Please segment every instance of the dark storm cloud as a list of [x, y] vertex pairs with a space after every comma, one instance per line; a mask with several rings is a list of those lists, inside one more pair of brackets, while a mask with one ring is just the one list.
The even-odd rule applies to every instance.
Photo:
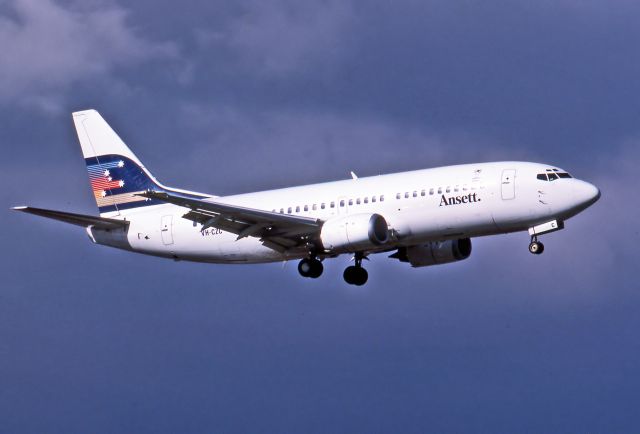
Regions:
[[126, 11], [120, 6], [109, 4], [86, 8], [71, 8], [50, 0], [21, 0], [8, 2], [3, 8], [5, 13], [0, 16], [0, 48], [4, 54], [0, 61], [0, 103], [5, 106], [10, 104], [29, 105], [47, 111], [58, 111], [66, 100], [64, 92], [72, 92], [72, 85], [107, 75], [123, 64], [133, 66], [155, 58], [174, 58], [177, 54], [175, 46], [170, 43], [151, 43], [140, 37], [126, 22]]
[[96, 213], [68, 112], [91, 107], [98, 108], [147, 166], [167, 184], [223, 194], [348, 177], [349, 169], [363, 175], [466, 162], [515, 159], [551, 162], [601, 187], [603, 197], [594, 207], [567, 223], [566, 230], [545, 236], [546, 254], [534, 258], [526, 251], [526, 233], [475, 240], [473, 257], [461, 263], [415, 270], [378, 254], [368, 266], [372, 278], [365, 289], [346, 288], [339, 277], [349, 258], [328, 261], [324, 277], [314, 282], [298, 279], [294, 264], [245, 267], [177, 263], [91, 246], [82, 230], [6, 211], [3, 216], [2, 288], [0, 292], [0, 432], [296, 432], [637, 432], [635, 411], [640, 353], [635, 337], [639, 297], [635, 274], [640, 210], [633, 191], [640, 154], [638, 53], [640, 6], [635, 2], [414, 1], [228, 2], [70, 2], [15, 0], [0, 3], [0, 140], [5, 157], [0, 160], [0, 201], [7, 207], [24, 203], [87, 213]]

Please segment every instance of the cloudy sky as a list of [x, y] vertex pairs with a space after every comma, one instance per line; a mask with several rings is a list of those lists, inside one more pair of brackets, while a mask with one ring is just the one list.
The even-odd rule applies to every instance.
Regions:
[[[0, 0], [0, 200], [3, 205], [0, 301], [0, 433], [85, 432], [638, 432], [637, 406], [640, 393], [640, 286], [637, 280], [640, 208], [635, 187], [640, 153], [640, 3], [626, 0], [488, 1], [223, 1]], [[82, 229], [7, 211], [10, 206], [25, 204], [86, 213], [97, 213], [69, 113], [96, 107], [165, 184], [221, 195], [345, 178], [352, 169], [362, 176], [457, 163], [513, 159], [553, 163], [600, 187], [603, 196], [595, 206], [567, 223], [565, 230], [544, 237], [546, 252], [539, 258], [528, 254], [526, 233], [474, 240], [474, 254], [467, 261], [435, 268], [413, 269], [380, 256], [369, 262], [370, 281], [365, 288], [348, 287], [341, 279], [348, 257], [328, 262], [324, 276], [316, 281], [299, 279], [294, 265], [219, 266], [170, 262], [91, 245]]]

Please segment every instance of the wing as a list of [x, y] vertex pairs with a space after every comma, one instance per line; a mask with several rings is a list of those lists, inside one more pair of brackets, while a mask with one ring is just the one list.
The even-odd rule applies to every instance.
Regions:
[[116, 229], [128, 226], [129, 222], [124, 220], [113, 219], [101, 217], [58, 211], [24, 206], [11, 208], [14, 210], [36, 215], [84, 227], [92, 226], [101, 229]]
[[217, 202], [209, 200], [202, 200], [184, 196], [175, 193], [148, 191], [138, 195], [188, 208], [191, 210], [182, 216], [184, 218], [202, 224], [202, 230], [212, 227], [236, 234], [239, 239], [249, 236], [259, 238], [265, 246], [282, 253], [296, 247], [305, 246], [313, 241], [318, 235], [323, 222], [319, 219], [278, 213]]

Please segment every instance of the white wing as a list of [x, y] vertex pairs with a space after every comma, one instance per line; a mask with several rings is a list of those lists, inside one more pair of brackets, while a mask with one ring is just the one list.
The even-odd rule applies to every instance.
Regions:
[[197, 222], [203, 225], [202, 229], [213, 227], [238, 235], [238, 239], [251, 236], [260, 239], [264, 245], [282, 253], [289, 249], [314, 242], [318, 235], [323, 221], [314, 218], [284, 214], [239, 206], [207, 200], [201, 200], [183, 196], [175, 193], [148, 191], [139, 195], [184, 207], [191, 209], [182, 218]]

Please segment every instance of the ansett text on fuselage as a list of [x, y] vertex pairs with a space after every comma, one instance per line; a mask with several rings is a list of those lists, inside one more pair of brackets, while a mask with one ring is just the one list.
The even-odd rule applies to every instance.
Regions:
[[477, 197], [477, 193], [468, 193], [470, 194], [459, 196], [454, 196], [446, 197], [443, 193], [439, 206], [447, 206], [461, 204], [473, 203], [482, 201]]

